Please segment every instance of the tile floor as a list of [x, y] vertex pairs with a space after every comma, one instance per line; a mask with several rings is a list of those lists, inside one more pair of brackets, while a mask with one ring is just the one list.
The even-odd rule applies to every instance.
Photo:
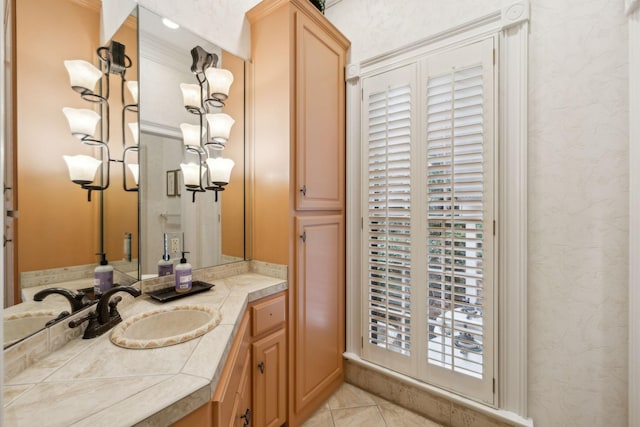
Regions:
[[352, 385], [345, 383], [303, 424], [303, 427], [356, 427], [360, 426], [373, 427], [442, 427], [442, 425], [422, 417]]

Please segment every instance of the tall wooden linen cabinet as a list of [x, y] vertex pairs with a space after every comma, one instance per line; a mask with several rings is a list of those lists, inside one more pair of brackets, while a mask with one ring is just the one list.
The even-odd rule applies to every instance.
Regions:
[[253, 122], [251, 155], [253, 159], [253, 257], [258, 260], [289, 265], [288, 389], [288, 426], [297, 426], [312, 413], [343, 381], [343, 354], [345, 345], [345, 59], [349, 42], [308, 0], [264, 0], [247, 13], [252, 33], [252, 113]]

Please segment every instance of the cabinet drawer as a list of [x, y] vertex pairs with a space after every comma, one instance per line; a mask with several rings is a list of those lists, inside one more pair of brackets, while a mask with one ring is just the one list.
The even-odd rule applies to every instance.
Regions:
[[280, 295], [274, 298], [257, 304], [252, 307], [252, 333], [254, 337], [275, 328], [283, 325], [286, 319], [286, 302], [285, 295]]

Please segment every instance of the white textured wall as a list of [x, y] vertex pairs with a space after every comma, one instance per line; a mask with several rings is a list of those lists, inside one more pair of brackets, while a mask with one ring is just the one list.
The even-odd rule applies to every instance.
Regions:
[[622, 0], [534, 0], [532, 4], [530, 49], [529, 190], [529, 401], [531, 413], [540, 426], [626, 426], [627, 422], [628, 198], [628, 119], [627, 24]]
[[[622, 0], [532, 0], [530, 28], [529, 179], [529, 331], [529, 415], [539, 427], [627, 426], [627, 370], [628, 172], [627, 26]], [[497, 0], [343, 0], [327, 10], [326, 15], [352, 42], [352, 62], [358, 62], [491, 12], [510, 2]]]

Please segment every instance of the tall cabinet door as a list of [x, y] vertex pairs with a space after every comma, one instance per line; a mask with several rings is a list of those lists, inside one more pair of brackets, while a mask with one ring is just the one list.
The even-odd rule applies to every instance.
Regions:
[[296, 412], [301, 410], [343, 374], [344, 330], [345, 318], [344, 301], [345, 296], [344, 251], [344, 228], [342, 215], [296, 216], [296, 228], [298, 236], [296, 240], [296, 302], [294, 327], [296, 360], [295, 373], [295, 400]]
[[345, 89], [344, 71], [345, 63], [345, 49], [327, 32], [321, 29], [317, 23], [302, 13], [297, 13], [295, 17], [296, 23], [296, 159], [296, 210], [340, 210], [344, 207], [345, 179]]

